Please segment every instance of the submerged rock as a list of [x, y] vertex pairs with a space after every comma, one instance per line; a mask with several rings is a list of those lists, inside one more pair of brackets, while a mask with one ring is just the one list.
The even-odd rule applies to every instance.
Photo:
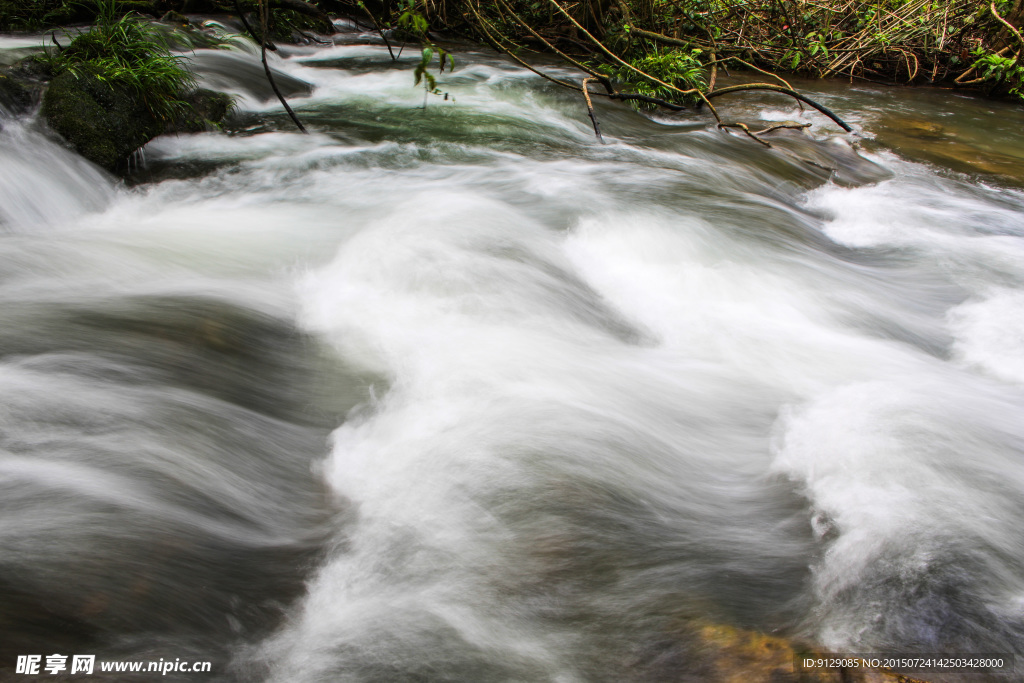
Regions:
[[962, 173], [993, 177], [1017, 186], [1024, 185], [1024, 169], [1019, 152], [1011, 147], [999, 147], [984, 138], [964, 134], [964, 130], [921, 119], [902, 116], [891, 116], [882, 120], [874, 129], [877, 135], [875, 144], [890, 148], [912, 161], [931, 163]]
[[700, 648], [712, 663], [711, 679], [725, 683], [747, 683], [753, 681], [807, 683], [928, 683], [924, 680], [882, 669], [862, 668], [806, 668], [797, 666], [798, 659], [834, 658], [838, 655], [814, 651], [783, 638], [722, 624], [700, 621], [692, 625]]
[[892, 178], [893, 174], [890, 170], [862, 156], [847, 140], [837, 137], [819, 140], [808, 134], [805, 129], [793, 129], [783, 128], [763, 135], [774, 146], [785, 151], [822, 175], [839, 185], [850, 187], [876, 183]]

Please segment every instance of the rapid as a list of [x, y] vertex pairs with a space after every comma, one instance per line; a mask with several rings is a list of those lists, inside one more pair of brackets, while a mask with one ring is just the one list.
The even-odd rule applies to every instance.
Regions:
[[[413, 86], [414, 50], [394, 62], [372, 36], [349, 26], [330, 47], [287, 48], [272, 63], [311, 135], [297, 134], [266, 86], [258, 56], [243, 49], [188, 54], [202, 83], [234, 93], [240, 106], [229, 132], [158, 138], [146, 147], [127, 183], [116, 180], [66, 150], [32, 118], [0, 117], [0, 664], [28, 652], [95, 653], [106, 659], [211, 659], [213, 676], [167, 675], [160, 680], [288, 683], [398, 681], [714, 681], [700, 629], [712, 623], [773, 634], [836, 652], [1024, 653], [1024, 109], [940, 92], [830, 83], [802, 87], [853, 124], [859, 134], [845, 137], [824, 117], [770, 94], [721, 102], [729, 119], [812, 122], [808, 134], [782, 130], [768, 149], [741, 135], [715, 129], [706, 113], [644, 115], [619, 104], [596, 102], [606, 145], [597, 143], [581, 100], [494, 54], [463, 45], [454, 72], [437, 77], [443, 98]], [[0, 37], [0, 52], [25, 49], [24, 39]]]

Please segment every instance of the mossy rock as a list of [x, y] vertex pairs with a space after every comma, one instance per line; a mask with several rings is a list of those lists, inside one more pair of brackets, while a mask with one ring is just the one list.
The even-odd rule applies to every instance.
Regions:
[[84, 71], [76, 75], [66, 71], [53, 79], [43, 98], [42, 113], [49, 126], [58, 133], [81, 155], [105, 169], [116, 170], [134, 151], [164, 131], [164, 124], [154, 118], [139, 98], [123, 87], [112, 85]]
[[177, 120], [167, 129], [168, 133], [182, 132], [193, 133], [201, 132], [217, 128], [230, 111], [234, 104], [232, 97], [224, 93], [205, 89], [197, 89], [185, 98], [192, 109], [187, 115]]
[[84, 70], [77, 75], [66, 72], [55, 77], [43, 97], [42, 113], [48, 125], [59, 134], [83, 157], [110, 171], [123, 169], [132, 153], [162, 133], [199, 132], [212, 129], [224, 119], [232, 105], [232, 99], [223, 93], [200, 89], [186, 96], [191, 110], [171, 123], [155, 118], [138, 95], [127, 88], [103, 81]]
[[171, 10], [166, 12], [161, 16], [160, 21], [186, 27], [190, 26], [191, 22], [188, 17], [181, 13], [173, 10]]
[[51, 65], [46, 56], [39, 54], [33, 54], [22, 59], [11, 65], [6, 71], [8, 75], [14, 78], [34, 84], [42, 84], [49, 81], [54, 76]]

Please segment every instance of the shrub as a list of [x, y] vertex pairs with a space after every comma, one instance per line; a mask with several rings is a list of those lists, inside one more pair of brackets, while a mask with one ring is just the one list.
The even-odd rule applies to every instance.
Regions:
[[[689, 50], [653, 48], [645, 55], [631, 59], [630, 64], [635, 68], [681, 90], [706, 87], [705, 70], [699, 59], [700, 49]], [[603, 65], [601, 69], [625, 88], [633, 92], [658, 98], [669, 101], [678, 101], [683, 97], [676, 91], [644, 78], [631, 69], [624, 66], [613, 68]], [[641, 103], [636, 106], [649, 107], [655, 106]]]

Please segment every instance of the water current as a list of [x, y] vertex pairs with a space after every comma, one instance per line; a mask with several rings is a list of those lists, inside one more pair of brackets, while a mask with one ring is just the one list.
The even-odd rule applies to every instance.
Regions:
[[[752, 122], [810, 121], [810, 131], [771, 133], [772, 149], [713, 126], [705, 112], [661, 117], [597, 101], [606, 144], [598, 144], [579, 98], [478, 47], [456, 46], [457, 68], [437, 81], [446, 99], [413, 87], [414, 52], [393, 63], [384, 47], [350, 27], [329, 47], [288, 48], [270, 58], [311, 135], [296, 132], [271, 94], [253, 52], [199, 50], [189, 58], [204, 84], [235, 93], [240, 108], [226, 132], [157, 138], [124, 183], [66, 151], [32, 116], [0, 120], [0, 675], [10, 676], [16, 654], [95, 653], [102, 659], [212, 660], [210, 675], [172, 674], [152, 680], [286, 683], [408, 681], [715, 681], [700, 635], [708, 623], [767, 633], [837, 652], [1013, 653], [1024, 655], [1024, 109], [942, 91], [837, 83], [800, 85], [853, 124], [855, 136], [773, 94], [720, 101], [724, 116]], [[2, 37], [0, 52], [25, 50], [31, 39]], [[80, 680], [127, 680], [100, 672]]]

